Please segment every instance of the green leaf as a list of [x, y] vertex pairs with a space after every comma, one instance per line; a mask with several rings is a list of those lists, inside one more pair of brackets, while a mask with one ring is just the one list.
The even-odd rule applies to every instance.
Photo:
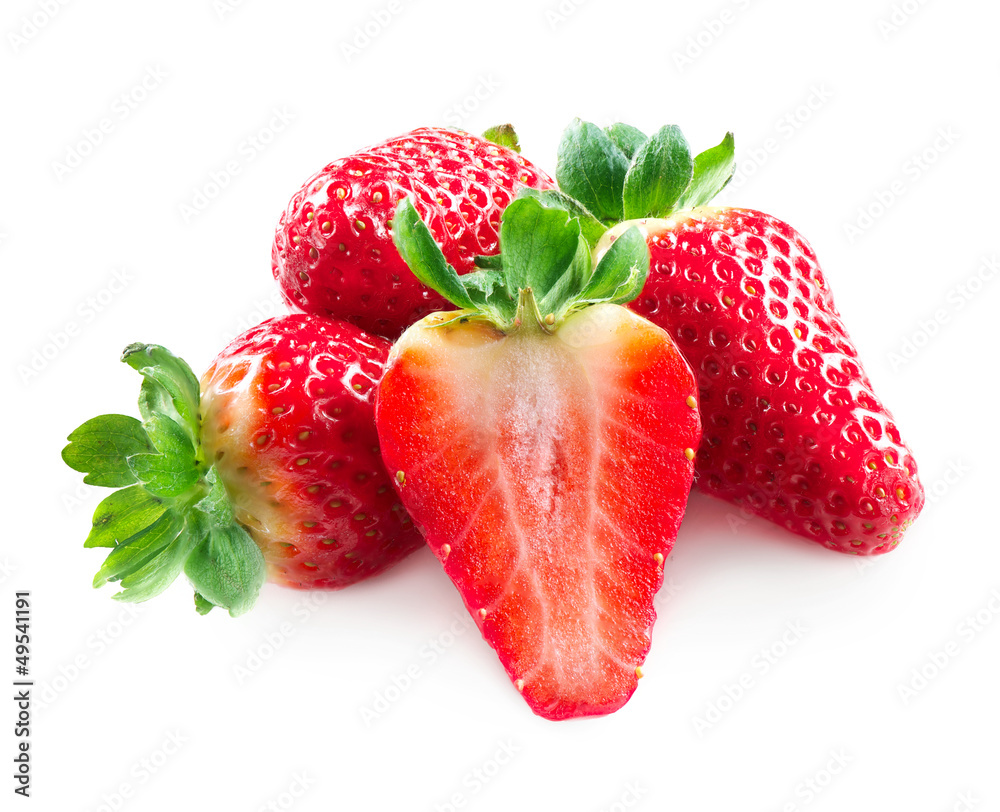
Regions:
[[133, 454], [151, 452], [153, 448], [140, 421], [133, 417], [115, 414], [94, 417], [75, 429], [68, 437], [69, 443], [62, 451], [62, 459], [72, 469], [86, 474], [84, 482], [91, 485], [110, 487], [124, 487], [135, 483], [136, 479], [127, 465], [126, 458]]
[[151, 599], [161, 593], [174, 582], [183, 570], [184, 563], [196, 544], [201, 540], [191, 527], [189, 522], [185, 522], [175, 538], [161, 551], [149, 559], [145, 564], [121, 579], [120, 584], [124, 590], [112, 596], [116, 599], [133, 602], [139, 602]]
[[202, 472], [194, 465], [193, 460], [186, 462], [182, 457], [157, 454], [138, 454], [128, 458], [128, 463], [135, 476], [149, 492], [162, 497], [179, 497], [198, 483]]
[[462, 282], [471, 298], [475, 301], [484, 300], [490, 296], [496, 289], [503, 287], [503, 275], [499, 269], [488, 268], [480, 270], [463, 275]]
[[178, 535], [183, 527], [183, 520], [178, 513], [168, 510], [155, 521], [132, 536], [122, 541], [111, 551], [94, 579], [94, 586], [99, 587], [110, 581], [118, 581], [143, 567], [152, 559], [169, 546]]
[[114, 492], [104, 499], [96, 508], [92, 522], [92, 529], [84, 544], [85, 547], [115, 547], [123, 541], [137, 534], [151, 525], [163, 515], [167, 508], [163, 500], [154, 496], [137, 484]]
[[518, 137], [512, 125], [508, 123], [492, 127], [486, 130], [483, 134], [484, 139], [491, 142], [509, 149], [517, 153], [521, 152]]
[[599, 261], [587, 286], [579, 297], [581, 301], [624, 304], [636, 298], [642, 290], [649, 272], [650, 258], [648, 246], [644, 237], [637, 227], [632, 226], [619, 236]]
[[637, 150], [649, 139], [642, 131], [630, 125], [622, 123], [616, 123], [604, 129], [607, 134], [630, 162]]
[[[482, 269], [497, 270], [501, 269], [502, 265], [500, 254], [494, 255], [477, 255], [474, 260], [476, 267]], [[466, 279], [470, 274], [466, 274]]]
[[206, 614], [212, 606], [223, 606], [235, 617], [251, 608], [266, 577], [266, 569], [262, 553], [245, 529], [235, 521], [230, 500], [224, 485], [213, 470], [207, 478], [212, 488], [193, 513], [199, 524], [201, 537], [185, 564], [185, 572], [196, 590], [195, 605], [199, 614]]
[[538, 190], [526, 187], [519, 191], [518, 198], [527, 197], [535, 198], [545, 207], [565, 210], [580, 221], [581, 231], [591, 249], [595, 247], [607, 229], [583, 204], [566, 194], [555, 189]]
[[170, 508], [136, 486], [113, 493], [99, 506], [94, 523], [107, 538], [96, 539], [112, 549], [94, 579], [95, 588], [117, 580], [123, 588], [113, 597], [126, 601], [142, 601], [153, 597], [167, 588], [183, 570], [193, 578], [200, 599], [196, 598], [196, 608], [203, 611], [206, 601], [227, 608], [234, 615], [250, 609], [266, 575], [262, 554], [247, 532], [233, 518], [232, 507], [223, 485], [213, 471], [206, 478], [212, 487], [197, 505], [189, 501]]
[[164, 414], [156, 413], [151, 415], [144, 424], [147, 435], [157, 451], [164, 456], [181, 458], [190, 465], [194, 465], [195, 457], [195, 447], [188, 433], [172, 418]]
[[479, 310], [500, 314], [504, 322], [513, 320], [515, 304], [510, 298], [506, 290], [503, 273], [498, 269], [484, 269], [461, 276], [462, 282], [468, 294]]
[[557, 321], [563, 317], [591, 277], [592, 259], [591, 249], [585, 240], [577, 239], [577, 252], [566, 269], [550, 286], [538, 302], [538, 308], [543, 317], [551, 314]]
[[196, 597], [196, 607], [202, 615], [205, 602], [225, 608], [234, 617], [247, 611], [252, 607], [265, 580], [266, 570], [264, 559], [260, 550], [246, 531], [236, 524], [220, 525], [206, 519], [207, 537], [196, 546], [186, 560], [184, 570], [201, 600]]
[[230, 524], [236, 522], [232, 507], [232, 503], [224, 484], [213, 467], [205, 478], [208, 487], [208, 491], [204, 498], [198, 503], [198, 509], [206, 514], [215, 522], [221, 524]]
[[500, 235], [500, 248], [506, 287], [512, 299], [522, 288], [531, 287], [541, 298], [569, 266], [577, 252], [581, 233], [579, 221], [564, 210], [544, 207], [535, 197], [518, 198], [508, 205], [501, 217]]
[[620, 221], [623, 216], [622, 198], [624, 181], [629, 168], [628, 158], [605, 132], [595, 125], [575, 119], [564, 131], [558, 150], [556, 173], [556, 179], [561, 190], [579, 201], [600, 220], [607, 222]]
[[729, 183], [736, 170], [734, 136], [730, 131], [719, 144], [700, 153], [694, 158], [693, 175], [690, 185], [677, 204], [675, 208], [680, 209], [706, 205]]
[[199, 615], [206, 615], [213, 609], [217, 607], [212, 603], [195, 591], [194, 596], [195, 608]]
[[693, 163], [687, 142], [677, 125], [670, 125], [659, 130], [636, 152], [624, 181], [624, 220], [665, 216], [672, 210], [691, 182], [693, 171]]
[[392, 229], [394, 242], [401, 257], [417, 278], [424, 284], [433, 289], [460, 308], [471, 308], [475, 306], [465, 289], [456, 271], [448, 263], [428, 228], [422, 221], [409, 197], [401, 199], [396, 209]]
[[149, 344], [134, 343], [125, 349], [121, 360], [144, 376], [139, 403], [140, 413], [146, 422], [153, 414], [174, 415], [189, 434], [193, 442], [197, 441], [199, 426], [198, 415], [200, 396], [198, 380], [188, 365], [162, 346]]
[[172, 418], [160, 413], [152, 413], [145, 424], [148, 434], [155, 444], [160, 454], [141, 453], [127, 458], [127, 464], [138, 481], [154, 494], [167, 497], [179, 496], [194, 486], [202, 476], [202, 468], [197, 462], [195, 449], [187, 433]]

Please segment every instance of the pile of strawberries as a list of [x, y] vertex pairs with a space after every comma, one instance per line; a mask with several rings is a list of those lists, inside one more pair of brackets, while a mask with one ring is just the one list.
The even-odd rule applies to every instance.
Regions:
[[481, 138], [454, 130], [421, 128], [325, 166], [293, 196], [276, 229], [271, 266], [292, 314], [258, 324], [225, 347], [199, 381], [185, 363], [158, 345], [130, 344], [122, 359], [142, 375], [138, 418], [104, 414], [73, 431], [62, 457], [90, 483], [115, 489], [97, 508], [86, 544], [110, 549], [94, 583], [119, 582], [121, 600], [146, 601], [185, 573], [202, 614], [219, 605], [235, 616], [251, 608], [265, 580], [302, 589], [342, 588], [378, 573], [428, 543], [532, 711], [551, 719], [612, 713], [632, 696], [649, 646], [654, 602], [692, 484], [835, 551], [868, 556], [893, 550], [924, 502], [915, 461], [861, 367], [812, 248], [790, 225], [756, 210], [706, 206], [734, 174], [733, 136], [696, 156], [673, 125], [649, 136], [630, 126], [573, 122], [563, 135], [554, 180], [523, 158], [510, 127], [495, 128]]

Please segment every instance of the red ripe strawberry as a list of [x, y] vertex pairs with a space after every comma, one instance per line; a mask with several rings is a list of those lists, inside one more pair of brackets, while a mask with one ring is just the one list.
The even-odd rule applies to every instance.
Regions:
[[655, 615], [652, 599], [662, 583], [664, 558], [670, 551], [687, 501], [699, 431], [693, 374], [666, 333], [618, 305], [639, 291], [648, 265], [647, 251], [637, 231], [619, 241], [590, 276], [590, 253], [570, 215], [527, 198], [512, 203], [503, 216], [501, 243], [504, 276], [493, 270], [462, 277], [449, 268], [411, 205], [404, 201], [397, 216], [396, 241], [415, 272], [466, 310], [430, 315], [407, 330], [394, 347], [378, 390], [376, 420], [387, 468], [395, 472], [400, 496], [460, 593], [487, 642], [496, 650], [512, 681], [536, 713], [551, 719], [611, 713], [625, 703], [636, 687]]
[[699, 488], [738, 504], [830, 548], [849, 553], [876, 554], [892, 550], [923, 506], [924, 498], [912, 453], [902, 440], [894, 418], [876, 396], [842, 322], [813, 251], [794, 229], [771, 215], [744, 209], [695, 209], [649, 227], [647, 233], [651, 256], [650, 280], [632, 308], [668, 329], [697, 373], [705, 434], [697, 459]]
[[235, 615], [250, 609], [264, 579], [299, 588], [341, 588], [379, 572], [417, 548], [423, 541], [396, 497], [380, 457], [374, 421], [374, 388], [383, 371], [390, 344], [352, 325], [301, 314], [272, 319], [245, 332], [222, 351], [203, 378], [203, 395], [189, 367], [160, 346], [135, 344], [126, 349], [123, 360], [144, 376], [139, 405], [143, 420], [111, 414], [90, 420], [71, 434], [62, 458], [91, 484], [119, 488], [98, 506], [86, 545], [112, 548], [94, 583], [119, 580], [124, 589], [114, 597], [140, 602], [160, 593], [183, 570], [196, 590], [196, 607], [203, 613], [218, 605]]
[[[692, 159], [679, 129], [669, 126], [647, 140], [630, 127], [604, 134], [603, 152], [618, 150], [626, 167], [616, 201], [583, 201], [622, 222], [602, 237], [597, 256], [634, 224], [645, 234], [651, 257], [650, 273], [643, 292], [629, 307], [668, 330], [697, 374], [704, 435], [697, 457], [697, 486], [832, 549], [853, 554], [879, 554], [894, 548], [925, 502], [915, 462], [893, 418], [875, 394], [840, 317], [813, 250], [791, 226], [770, 215], [747, 209], [702, 207], [733, 175], [733, 137]], [[596, 127], [576, 124], [565, 138], [558, 177], [579, 186], [578, 154], [602, 140]], [[603, 162], [610, 172], [614, 159]]]
[[287, 302], [294, 309], [350, 321], [369, 331], [394, 338], [421, 316], [447, 306], [444, 299], [418, 282], [402, 262], [392, 240], [390, 221], [398, 201], [410, 194], [450, 263], [461, 273], [473, 270], [476, 255], [496, 254], [499, 215], [521, 187], [552, 188], [553, 182], [516, 152], [516, 139], [497, 138], [515, 149], [453, 129], [421, 128], [331, 163], [307, 181], [292, 198], [277, 227], [272, 252], [272, 269]]
[[268, 320], [235, 339], [217, 358], [202, 378], [202, 436], [206, 459], [212, 460], [233, 501], [234, 513], [262, 549], [271, 581], [299, 588], [341, 588], [375, 574], [420, 546], [423, 541], [398, 501], [380, 456], [374, 421], [374, 389], [383, 372], [390, 344], [352, 325], [307, 315], [294, 315]]

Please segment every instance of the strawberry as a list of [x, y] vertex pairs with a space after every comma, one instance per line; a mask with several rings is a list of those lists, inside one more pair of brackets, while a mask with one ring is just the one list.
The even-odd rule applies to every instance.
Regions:
[[112, 548], [94, 583], [120, 581], [124, 589], [114, 597], [138, 602], [156, 596], [183, 570], [196, 590], [196, 607], [203, 613], [218, 605], [235, 615], [250, 609], [264, 580], [299, 588], [340, 588], [376, 574], [421, 545], [422, 539], [398, 502], [380, 457], [374, 421], [374, 389], [383, 371], [390, 344], [351, 325], [302, 314], [272, 319], [243, 333], [219, 354], [199, 385], [189, 367], [160, 346], [135, 344], [126, 349], [122, 360], [144, 375], [139, 405], [143, 420], [111, 414], [90, 420], [71, 434], [62, 458], [74, 469], [86, 473], [85, 483], [119, 488], [98, 506], [86, 545]]
[[475, 256], [496, 253], [499, 215], [521, 187], [552, 188], [553, 181], [518, 154], [512, 128], [487, 133], [496, 143], [456, 130], [424, 127], [333, 162], [311, 177], [290, 201], [277, 226], [272, 252], [272, 268], [286, 301], [293, 309], [350, 321], [373, 333], [394, 338], [422, 315], [447, 306], [444, 299], [418, 282], [406, 268], [393, 243], [390, 223], [395, 206], [403, 196], [412, 195], [449, 262], [462, 274], [473, 270]]
[[629, 307], [668, 330], [697, 374], [704, 435], [696, 458], [698, 487], [836, 551], [878, 555], [894, 548], [925, 502], [915, 462], [892, 416], [874, 392], [841, 319], [814, 251], [792, 227], [775, 217], [755, 210], [704, 206], [731, 178], [734, 166], [733, 136], [693, 158], [679, 129], [667, 126], [650, 138], [623, 124], [605, 130], [577, 121], [564, 134], [556, 175], [564, 191], [583, 196], [581, 203], [611, 228], [594, 251], [597, 257], [635, 225], [644, 235], [652, 258], [645, 290]]
[[451, 268], [408, 199], [399, 204], [394, 232], [400, 252], [420, 279], [464, 309], [430, 315], [408, 329], [394, 346], [377, 394], [376, 423], [387, 468], [394, 473], [400, 497], [456, 587], [485, 638], [534, 712], [550, 720], [610, 713], [624, 704], [634, 691], [650, 641], [654, 598], [686, 504], [700, 432], [693, 375], [666, 332], [619, 305], [638, 293], [648, 268], [648, 253], [637, 230], [624, 234], [593, 269], [578, 219], [529, 195], [508, 206], [500, 228], [500, 265], [461, 277]]
[[341, 588], [375, 574], [420, 546], [423, 541], [397, 499], [380, 456], [374, 421], [374, 388], [382, 374], [390, 343], [349, 324], [302, 314], [273, 319], [247, 331], [221, 352], [202, 379], [202, 437], [207, 460], [211, 458], [233, 501], [235, 516], [262, 548], [272, 582], [300, 588]]

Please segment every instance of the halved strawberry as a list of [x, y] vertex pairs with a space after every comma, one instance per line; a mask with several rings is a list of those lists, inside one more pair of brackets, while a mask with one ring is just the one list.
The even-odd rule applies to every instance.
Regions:
[[578, 121], [566, 129], [556, 174], [563, 189], [577, 195], [610, 228], [594, 251], [597, 257], [636, 226], [645, 235], [652, 266], [642, 294], [628, 306], [669, 331], [697, 374], [704, 434], [697, 458], [696, 486], [834, 550], [855, 554], [879, 554], [894, 549], [924, 504], [916, 463], [891, 414], [875, 394], [842, 321], [814, 251], [797, 231], [776, 217], [752, 209], [704, 207], [733, 175], [734, 142], [731, 133], [717, 146], [693, 157], [679, 128], [666, 127], [650, 137], [622, 124], [604, 130]]
[[495, 253], [500, 213], [521, 188], [553, 188], [554, 182], [520, 155], [512, 128], [487, 133], [491, 141], [455, 129], [420, 128], [331, 163], [306, 181], [292, 198], [277, 227], [272, 252], [272, 270], [286, 300], [293, 309], [352, 322], [373, 333], [394, 338], [421, 316], [447, 306], [445, 300], [416, 280], [403, 263], [393, 243], [390, 221], [398, 201], [411, 194], [448, 260], [462, 273], [474, 270], [475, 256]]
[[492, 269], [460, 277], [446, 262], [408, 200], [396, 214], [397, 245], [416, 275], [464, 309], [430, 315], [406, 331], [394, 347], [377, 395], [376, 420], [386, 466], [395, 474], [400, 496], [513, 681], [535, 712], [550, 719], [611, 713], [625, 703], [636, 687], [655, 615], [653, 601], [686, 504], [699, 436], [694, 377], [665, 332], [619, 305], [641, 290], [649, 257], [637, 231], [623, 236], [591, 273], [590, 254], [577, 219], [532, 197], [514, 201], [503, 215], [500, 246], [503, 271]]

